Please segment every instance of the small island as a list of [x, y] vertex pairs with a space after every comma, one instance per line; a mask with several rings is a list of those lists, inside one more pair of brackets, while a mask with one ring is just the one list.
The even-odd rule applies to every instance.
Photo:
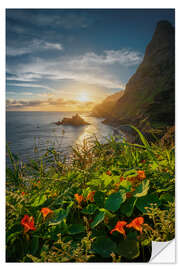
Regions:
[[68, 125], [77, 126], [88, 125], [91, 123], [86, 122], [83, 118], [78, 115], [80, 114], [77, 114], [75, 115], [70, 118], [65, 117], [62, 121], [58, 121], [54, 123], [57, 125]]

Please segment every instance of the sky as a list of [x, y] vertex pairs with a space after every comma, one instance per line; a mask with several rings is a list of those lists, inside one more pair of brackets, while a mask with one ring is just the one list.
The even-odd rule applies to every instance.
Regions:
[[146, 46], [150, 41], [154, 32], [157, 22], [161, 20], [167, 20], [174, 25], [174, 9], [6, 9], [6, 99], [7, 110], [18, 111], [88, 111], [92, 109], [95, 104], [99, 103], [109, 95], [125, 89], [126, 84], [130, 78], [135, 72], [139, 64], [142, 62]]

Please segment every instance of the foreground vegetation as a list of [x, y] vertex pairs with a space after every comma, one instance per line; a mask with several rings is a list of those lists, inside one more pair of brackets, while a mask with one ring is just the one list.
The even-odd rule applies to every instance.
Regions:
[[7, 247], [6, 258], [7, 262], [133, 262], [137, 261], [146, 262], [151, 258], [151, 241], [167, 241], [174, 238], [174, 224], [175, 220], [174, 209], [174, 195], [175, 191], [174, 172], [175, 167], [174, 146], [167, 147], [158, 143], [150, 145], [137, 129], [143, 144], [132, 144], [125, 141], [118, 142], [113, 138], [109, 139], [106, 144], [101, 144], [96, 138], [90, 145], [85, 140], [83, 146], [74, 148], [71, 160], [62, 162], [61, 157], [54, 149], [48, 149], [39, 162], [31, 161], [27, 164], [22, 164], [16, 156], [12, 154], [8, 147], [8, 153], [12, 166], [7, 168], [6, 209], [6, 241]]

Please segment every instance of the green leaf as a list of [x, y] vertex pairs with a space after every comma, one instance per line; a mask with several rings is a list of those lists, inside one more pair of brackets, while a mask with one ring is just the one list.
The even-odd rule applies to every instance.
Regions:
[[48, 230], [49, 231], [45, 232], [45, 235], [47, 232], [47, 234], [49, 238], [50, 239], [56, 241], [57, 239], [57, 234], [61, 233], [62, 234], [66, 234], [68, 231], [68, 224], [67, 226], [66, 221], [64, 218], [60, 223], [55, 224], [51, 224], [56, 226], [50, 226], [49, 225]]
[[105, 214], [104, 212], [100, 212], [95, 218], [93, 222], [91, 224], [91, 228], [94, 228], [95, 227], [104, 220]]
[[173, 202], [174, 200], [174, 196], [172, 194], [166, 193], [164, 195], [163, 193], [160, 197], [160, 201], [164, 201], [163, 202], [165, 201], [166, 203], [169, 202]]
[[148, 142], [141, 132], [134, 126], [132, 125], [129, 126], [134, 129], [138, 134], [144, 146], [147, 150], [148, 151], [148, 155], [152, 160], [153, 158], [154, 163], [156, 163], [158, 167], [157, 159], [150, 146]]
[[138, 130], [135, 126], [131, 125], [129, 126], [134, 129], [138, 134], [140, 138], [146, 149], [149, 149], [150, 147], [149, 143], [148, 142], [143, 135], [139, 130], [139, 128]]
[[119, 209], [121, 204], [126, 200], [126, 193], [124, 192], [117, 192], [112, 194], [107, 198], [107, 199], [105, 203], [105, 208], [110, 211], [114, 212], [118, 210]]
[[150, 193], [152, 194], [149, 194], [146, 196], [139, 198], [138, 199], [136, 203], [136, 207], [143, 213], [145, 213], [146, 212], [145, 207], [150, 207], [151, 202], [152, 203], [157, 203], [155, 204], [160, 205], [160, 202], [158, 196], [154, 193]]
[[40, 262], [42, 261], [37, 257], [34, 256], [30, 254], [26, 254], [26, 256], [32, 260], [32, 262], [37, 262], [35, 263]]
[[135, 240], [131, 239], [127, 239], [125, 240], [120, 240], [118, 244], [117, 250], [117, 254], [120, 256], [122, 256], [128, 259], [133, 259], [139, 256], [140, 253], [139, 248], [139, 242]]
[[170, 187], [159, 189], [157, 189], [156, 192], [158, 193], [170, 191], [172, 188], [172, 186], [168, 186]]
[[125, 192], [130, 192], [132, 187], [132, 183], [131, 182], [127, 180], [123, 180], [120, 185], [119, 188], [125, 190]]
[[15, 232], [10, 234], [6, 239], [7, 243], [13, 239], [15, 239], [13, 240], [17, 239], [18, 236], [21, 235], [22, 235], [22, 231], [18, 232]]
[[113, 251], [115, 254], [116, 248], [116, 243], [111, 240], [111, 239], [104, 236], [100, 236], [96, 238], [95, 243], [94, 241], [92, 247], [93, 251], [94, 251], [99, 255], [104, 258], [108, 258], [112, 256], [110, 255]]
[[155, 170], [159, 167], [157, 163], [155, 162], [153, 162], [151, 166], [151, 169], [154, 170]]
[[90, 205], [86, 205], [88, 206], [81, 211], [83, 214], [87, 214], [91, 215], [94, 214], [97, 209], [97, 206], [94, 204], [88, 204]]
[[100, 178], [103, 182], [104, 183], [104, 187], [106, 187], [112, 182], [113, 178], [105, 173], [103, 173], [100, 177]]
[[129, 231], [127, 234], [127, 238], [125, 239], [132, 240], [137, 240], [138, 232], [134, 230], [135, 231]]
[[32, 255], [36, 255], [37, 250], [38, 252], [39, 246], [39, 238], [37, 237], [33, 237], [31, 241], [31, 253]]
[[133, 169], [127, 171], [122, 175], [125, 177], [129, 176], [133, 176], [133, 177], [138, 175], [137, 172], [137, 170]]
[[69, 212], [69, 208], [68, 208], [65, 210], [61, 208], [56, 210], [55, 210], [53, 215], [53, 219], [51, 219], [48, 225], [51, 226], [55, 226], [59, 224], [67, 217]]
[[86, 198], [91, 190], [89, 187], [85, 189], [84, 189], [82, 193], [83, 197]]
[[37, 207], [43, 204], [44, 204], [47, 199], [46, 195], [42, 194], [38, 196], [34, 198], [33, 199], [32, 201], [34, 202], [30, 205], [33, 207]]
[[134, 209], [135, 203], [136, 205], [137, 198], [133, 197], [132, 197], [128, 199], [121, 205], [120, 210], [120, 212], [128, 217], [130, 217], [132, 214]]
[[149, 180], [145, 179], [147, 180], [144, 180], [138, 185], [136, 189], [133, 193], [133, 196], [136, 197], [142, 197], [147, 195], [149, 188]]
[[95, 188], [93, 187], [97, 188], [99, 185], [100, 184], [98, 180], [100, 179], [94, 179], [90, 180], [88, 183], [87, 181], [87, 185], [92, 187]]
[[85, 228], [84, 225], [80, 224], [74, 224], [70, 225], [68, 229], [69, 233], [69, 234], [73, 235], [85, 232]]
[[142, 247], [143, 246], [147, 246], [151, 244], [151, 239], [146, 239], [142, 241], [141, 242]]
[[120, 171], [118, 175], [114, 175], [112, 176], [113, 178], [114, 183], [119, 183], [120, 182], [120, 178], [119, 174], [121, 174], [121, 173]]
[[104, 212], [106, 214], [104, 215], [110, 218], [116, 217], [114, 216], [116, 215], [111, 213], [111, 212], [104, 208], [100, 208], [99, 210], [100, 212]]
[[94, 200], [97, 205], [97, 206], [102, 207], [104, 207], [105, 194], [103, 192], [99, 191], [97, 191], [96, 193], [95, 191]]
[[57, 241], [58, 239], [57, 233], [58, 234], [63, 232], [60, 231], [64, 231], [60, 229], [62, 228], [61, 225], [63, 223], [60, 224], [56, 226], [49, 226], [45, 233], [44, 232], [44, 236], [48, 239], [51, 239], [51, 241]]

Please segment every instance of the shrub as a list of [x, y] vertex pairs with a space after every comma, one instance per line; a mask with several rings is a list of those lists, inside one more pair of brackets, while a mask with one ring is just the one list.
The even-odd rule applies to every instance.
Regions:
[[48, 149], [46, 154], [38, 161], [31, 161], [27, 164], [20, 163], [17, 157], [8, 150], [12, 165], [7, 171], [6, 206], [6, 232], [7, 262], [85, 262], [89, 261], [100, 262], [112, 261], [117, 262], [148, 261], [151, 255], [151, 240], [168, 241], [174, 237], [174, 150], [158, 144], [149, 144], [137, 128], [142, 144], [132, 144], [125, 141], [118, 141], [113, 138], [109, 139], [104, 145], [95, 138], [89, 145], [86, 141], [81, 147], [73, 149], [73, 155], [70, 161], [63, 163], [54, 149]]

